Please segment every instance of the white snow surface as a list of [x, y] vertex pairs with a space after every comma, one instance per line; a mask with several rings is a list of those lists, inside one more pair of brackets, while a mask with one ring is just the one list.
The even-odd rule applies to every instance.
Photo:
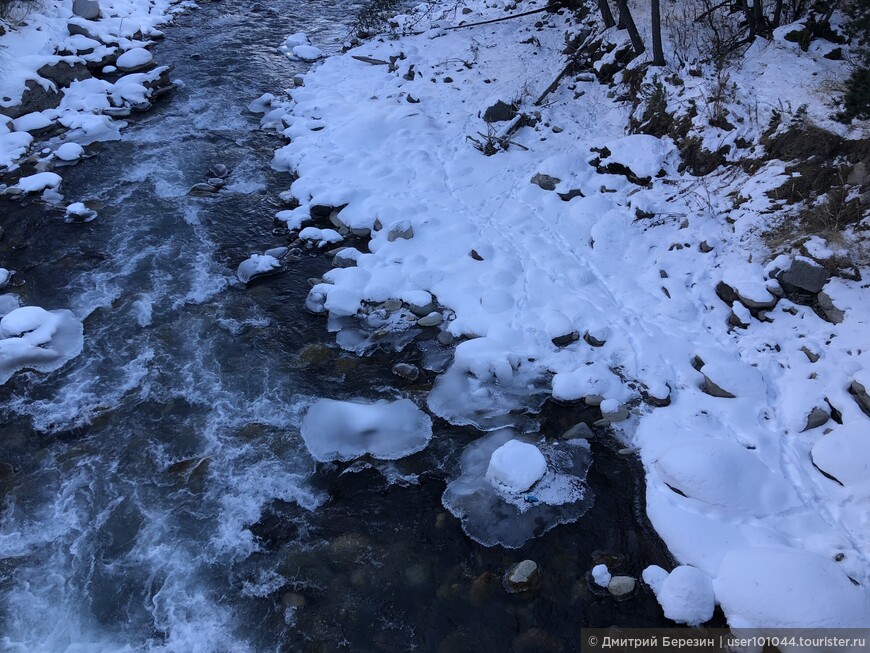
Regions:
[[53, 189], [58, 187], [62, 180], [59, 174], [51, 172], [41, 172], [21, 178], [17, 184], [18, 188], [27, 193], [40, 192], [47, 189]]
[[424, 449], [432, 435], [432, 420], [409, 399], [393, 401], [382, 400], [372, 403], [320, 399], [310, 407], [303, 420], [301, 434], [310, 453], [318, 461], [346, 461], [367, 454], [382, 460], [396, 460]]
[[324, 52], [315, 46], [302, 44], [292, 47], [291, 52], [297, 58], [309, 62], [318, 60], [324, 56]]
[[[750, 175], [735, 172], [731, 177], [677, 173], [672, 142], [625, 135], [629, 108], [597, 83], [582, 83], [582, 98], [564, 82], [540, 108], [525, 97], [536, 97], [563, 67], [564, 32], [574, 30], [565, 16], [548, 15], [552, 29], [535, 30], [536, 15], [473, 31], [443, 29], [443, 25], [417, 36], [372, 40], [308, 72], [290, 100], [273, 102], [263, 124], [277, 126], [290, 141], [275, 154], [272, 166], [298, 174], [289, 192], [300, 208], [281, 213], [295, 233], [313, 205], [344, 206], [339, 217], [348, 227], [373, 229], [368, 251], [352, 267], [330, 269], [307, 303], [335, 321], [356, 315], [366, 305], [406, 294], [427, 292], [447, 311], [441, 327], [460, 339], [452, 366], [435, 381], [428, 403], [431, 411], [457, 424], [473, 424], [489, 431], [513, 422], [509, 410], [527, 404], [529, 395], [549, 391], [556, 399], [632, 406], [632, 418], [620, 424], [620, 437], [638, 449], [647, 475], [647, 511], [654, 526], [681, 563], [713, 577], [715, 595], [731, 624], [863, 625], [870, 581], [870, 522], [866, 492], [850, 483], [844, 487], [828, 479], [813, 464], [812, 449], [822, 438], [834, 436], [833, 444], [818, 445], [818, 460], [835, 467], [845, 462], [835, 453], [839, 427], [826, 437], [821, 428], [803, 432], [808, 413], [831, 404], [848, 424], [866, 428], [869, 419], [848, 392], [850, 382], [870, 373], [870, 305], [861, 281], [831, 281], [832, 298], [845, 310], [845, 321], [834, 326], [809, 308], [781, 299], [761, 322], [747, 309], [738, 316], [749, 325], [735, 330], [728, 322], [732, 310], [714, 293], [724, 278], [749, 300], [771, 302], [771, 268], [758, 266], [771, 257], [756, 235], [765, 228], [771, 201], [765, 193], [785, 182], [783, 163], [772, 162]], [[831, 122], [825, 80], [844, 79], [849, 68], [779, 41], [758, 39], [731, 77], [741, 100], [728, 103], [729, 115], [744, 118], [731, 133], [705, 125], [705, 147], [714, 151], [742, 135], [755, 138], [775, 106], [808, 104], [808, 117], [846, 137], [857, 132]], [[461, 476], [450, 483], [442, 499], [476, 541], [520, 546], [526, 539], [522, 516], [484, 477], [492, 452], [511, 438], [496, 430], [464, 451]], [[495, 99], [521, 98], [521, 109], [542, 114], [537, 127], [523, 127], [510, 139], [528, 149], [513, 147], [488, 157], [479, 152], [468, 138], [480, 140], [487, 127], [480, 116]], [[621, 174], [597, 175], [590, 147], [611, 149], [610, 159], [654, 179], [647, 187], [632, 184]], [[686, 97], [705, 99], [705, 80], [684, 75]], [[528, 181], [538, 173], [557, 177], [556, 192], [544, 190]], [[505, 15], [477, 0], [466, 3], [481, 19]], [[639, 403], [643, 392], [672, 401], [654, 411]], [[734, 397], [724, 398], [705, 393], [704, 375]], [[352, 59], [352, 55], [396, 62], [397, 70]], [[821, 597], [832, 607], [809, 610], [803, 598]], [[581, 339], [558, 348], [552, 338], [577, 332]], [[591, 347], [581, 336], [605, 334], [604, 345]], [[803, 596], [793, 598], [785, 590], [797, 581]], [[557, 193], [579, 190], [582, 194], [564, 202]], [[614, 41], [624, 38], [610, 29], [604, 36]], [[695, 356], [703, 361], [702, 375], [693, 366]], [[821, 357], [813, 363], [803, 349]]]
[[84, 154], [84, 148], [77, 143], [67, 142], [58, 147], [55, 151], [55, 156], [59, 159], [66, 162], [70, 162], [78, 160]]
[[517, 440], [510, 440], [501, 446], [492, 453], [486, 473], [486, 479], [495, 486], [511, 492], [524, 492], [533, 486], [547, 472], [547, 465], [544, 456], [535, 445]]

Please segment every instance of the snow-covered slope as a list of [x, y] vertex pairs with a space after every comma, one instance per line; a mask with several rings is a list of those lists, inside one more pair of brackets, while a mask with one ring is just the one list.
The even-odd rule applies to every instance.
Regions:
[[[319, 65], [286, 103], [274, 102], [264, 124], [283, 120], [290, 143], [276, 153], [274, 166], [300, 175], [291, 188], [300, 208], [279, 215], [295, 230], [308, 222], [312, 207], [344, 207], [331, 214], [335, 227], [371, 236], [368, 253], [355, 252], [350, 267], [336, 267], [312, 290], [307, 306], [337, 318], [365, 314], [367, 307], [392, 299], [424, 303], [439, 316], [434, 322], [460, 340], [454, 364], [430, 394], [430, 409], [451, 421], [489, 426], [480, 416], [509, 410], [508, 399], [546, 382], [556, 397], [595, 404], [640, 450], [646, 471], [649, 517], [678, 559], [712, 578], [716, 599], [736, 626], [870, 626], [870, 532], [867, 487], [834, 446], [870, 436], [870, 423], [849, 388], [870, 372], [870, 313], [860, 281], [829, 281], [845, 317], [836, 325], [788, 299], [776, 277], [789, 261], [763, 266], [768, 254], [757, 237], [769, 199], [763, 193], [778, 184], [782, 169], [772, 164], [753, 175], [705, 181], [678, 172], [679, 157], [673, 142], [644, 135], [625, 136], [630, 109], [590, 75], [566, 78], [541, 108], [530, 105], [563, 67], [564, 32], [572, 30], [568, 15], [540, 14], [456, 32], [437, 25], [418, 35], [372, 41]], [[498, 100], [541, 115], [537, 123], [509, 136], [517, 144], [486, 157], [470, 141], [495, 143], [510, 123], [485, 123], [481, 115]], [[759, 43], [751, 60], [756, 67], [768, 57], [795, 66], [810, 66], [798, 51]], [[472, 13], [449, 16], [454, 21], [504, 15], [503, 7], [469, 1]], [[720, 212], [725, 196], [738, 187], [746, 201], [728, 217]], [[795, 591], [824, 598], [826, 610], [814, 611], [803, 601], [785, 600]], [[690, 588], [666, 594], [708, 597], [695, 575]], [[672, 608], [692, 624], [710, 609]], [[723, 286], [736, 296], [727, 303], [721, 298]], [[644, 186], [628, 179], [652, 177]]]

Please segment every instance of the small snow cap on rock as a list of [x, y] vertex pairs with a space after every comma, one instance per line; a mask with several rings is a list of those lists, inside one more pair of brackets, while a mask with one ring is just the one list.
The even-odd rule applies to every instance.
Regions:
[[324, 52], [320, 49], [311, 45], [297, 45], [291, 49], [292, 54], [297, 58], [309, 62], [316, 61], [324, 56]]
[[512, 492], [523, 492], [527, 490], [545, 474], [547, 470], [546, 460], [538, 448], [532, 444], [516, 440], [510, 440], [493, 452], [486, 473], [486, 479], [496, 487]]
[[69, 162], [77, 161], [84, 154], [84, 148], [77, 143], [68, 142], [63, 144], [55, 150], [55, 157], [62, 161]]
[[595, 565], [591, 572], [592, 577], [595, 583], [599, 586], [605, 588], [607, 587], [612, 577], [606, 565], [602, 564]]
[[36, 306], [27, 306], [13, 310], [0, 319], [0, 383], [5, 383], [18, 369], [27, 368], [48, 372], [57, 369], [81, 352], [83, 343], [83, 330], [81, 322], [68, 310], [48, 311]]
[[33, 193], [56, 188], [60, 185], [62, 178], [58, 174], [50, 172], [41, 172], [20, 179], [16, 187], [26, 193]]
[[143, 48], [132, 48], [119, 56], [116, 62], [117, 69], [127, 72], [140, 70], [150, 64], [153, 58], [150, 52]]

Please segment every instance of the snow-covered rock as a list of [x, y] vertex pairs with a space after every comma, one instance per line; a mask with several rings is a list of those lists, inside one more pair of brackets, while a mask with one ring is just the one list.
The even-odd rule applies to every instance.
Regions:
[[30, 176], [22, 177], [16, 185], [21, 191], [28, 193], [40, 192], [49, 189], [55, 189], [60, 185], [62, 178], [58, 174], [50, 172], [41, 172]]
[[511, 492], [525, 492], [547, 472], [547, 464], [543, 455], [535, 445], [517, 440], [510, 440], [493, 452], [486, 473], [486, 479], [495, 486]]
[[591, 574], [594, 582], [599, 586], [605, 588], [607, 587], [612, 577], [606, 565], [602, 564], [598, 564], [593, 567]]
[[425, 449], [432, 435], [432, 420], [409, 399], [403, 399], [393, 402], [385, 400], [369, 403], [320, 399], [307, 412], [302, 422], [301, 433], [309, 452], [317, 461], [347, 461], [366, 454], [385, 460], [396, 460]]
[[247, 259], [241, 262], [236, 271], [237, 278], [243, 283], [247, 283], [253, 279], [264, 275], [281, 268], [280, 261], [274, 256], [267, 254], [253, 254]]
[[71, 142], [66, 142], [56, 149], [54, 153], [55, 157], [62, 161], [69, 162], [77, 161], [84, 154], [84, 148], [77, 143]]
[[17, 370], [26, 368], [44, 372], [56, 370], [81, 352], [83, 343], [83, 324], [68, 310], [47, 311], [33, 305], [13, 310], [0, 319], [0, 383], [5, 383]]
[[150, 65], [153, 59], [153, 55], [147, 49], [139, 47], [128, 50], [117, 58], [116, 65], [119, 70], [130, 72], [141, 70]]
[[315, 46], [304, 44], [292, 47], [291, 51], [294, 56], [299, 59], [310, 62], [318, 60], [324, 56], [324, 52]]
[[651, 572], [648, 581], [646, 570], [643, 577], [653, 589], [666, 617], [678, 623], [696, 626], [711, 620], [715, 607], [715, 599], [712, 579], [704, 572], [694, 567], [682, 565], [675, 568], [663, 579]]

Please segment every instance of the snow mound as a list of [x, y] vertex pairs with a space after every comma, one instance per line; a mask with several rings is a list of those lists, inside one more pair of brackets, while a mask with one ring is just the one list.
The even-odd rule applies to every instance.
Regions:
[[739, 628], [865, 628], [870, 626], [870, 603], [866, 590], [853, 584], [837, 563], [813, 553], [784, 548], [753, 548], [737, 548], [726, 555], [714, 583], [715, 595], [727, 617], [729, 626]]
[[538, 448], [532, 444], [516, 440], [510, 440], [493, 452], [486, 473], [486, 479], [496, 487], [512, 492], [522, 492], [527, 490], [545, 475], [547, 468], [546, 460]]
[[799, 503], [783, 477], [774, 473], [751, 451], [731, 441], [715, 439], [703, 439], [683, 443], [666, 450], [654, 464], [660, 477], [667, 485], [688, 497], [713, 506], [760, 516], [792, 507]]
[[396, 460], [425, 449], [432, 435], [432, 420], [409, 399], [394, 401], [383, 400], [372, 403], [320, 399], [310, 408], [303, 419], [301, 434], [310, 453], [317, 461], [347, 461], [366, 454], [382, 460]]
[[121, 70], [130, 70], [137, 69], [150, 63], [153, 58], [152, 54], [147, 50], [143, 48], [134, 48], [127, 51], [118, 57], [116, 64], [117, 68]]
[[247, 259], [241, 262], [238, 267], [236, 273], [237, 278], [243, 283], [247, 283], [254, 278], [262, 275], [276, 269], [280, 268], [280, 263], [276, 257], [266, 254], [262, 255], [254, 254]]
[[291, 49], [292, 54], [297, 58], [309, 62], [318, 60], [324, 56], [324, 52], [315, 46], [302, 44], [295, 46]]
[[647, 581], [647, 569], [644, 573], [644, 579], [653, 589], [666, 617], [678, 623], [697, 626], [711, 619], [715, 608], [715, 598], [712, 580], [709, 575], [694, 567], [683, 565], [677, 567], [664, 578], [651, 572]]
[[812, 458], [815, 465], [823, 471], [836, 479], [844, 485], [848, 486], [867, 483], [870, 479], [870, 428], [866, 425], [860, 425], [856, 423], [843, 426], [832, 433], [821, 438], [812, 448]]
[[28, 368], [43, 372], [49, 372], [57, 369], [81, 352], [83, 343], [83, 328], [81, 322], [68, 310], [47, 311], [34, 305], [13, 309], [0, 320], [0, 383], [4, 383], [18, 370]]
[[55, 189], [60, 185], [62, 178], [58, 174], [50, 172], [41, 172], [26, 177], [22, 177], [16, 186], [24, 192], [29, 193], [41, 192], [47, 189]]
[[283, 44], [285, 48], [290, 49], [302, 45], [309, 45], [309, 38], [307, 34], [303, 32], [299, 32], [291, 35], [287, 37]]
[[[585, 485], [586, 474], [591, 460], [588, 443], [579, 440], [550, 442], [542, 440], [535, 445], [521, 440], [512, 429], [500, 429], [470, 444], [463, 452], [461, 458], [461, 475], [449, 483], [442, 497], [442, 504], [461, 521], [464, 532], [473, 540], [485, 546], [501, 545], [507, 548], [518, 548], [531, 538], [539, 536], [561, 523], [574, 522], [587, 511], [592, 502], [591, 493]], [[534, 487], [534, 492], [512, 491], [501, 485], [495, 485], [487, 478], [493, 454], [511, 441], [533, 447], [544, 458], [547, 471]], [[516, 449], [508, 447], [508, 453]]]
[[21, 132], [35, 131], [44, 129], [52, 125], [53, 121], [45, 112], [32, 112], [24, 115], [12, 121], [15, 130]]
[[79, 143], [68, 142], [63, 144], [55, 150], [55, 157], [63, 161], [70, 162], [79, 160], [84, 153], [84, 149]]
[[607, 142], [604, 146], [612, 153], [602, 162], [606, 165], [613, 163], [619, 164], [629, 169], [639, 178], [657, 176], [661, 170], [668, 167], [669, 160], [676, 150], [670, 139], [656, 137], [644, 134], [635, 134]]

